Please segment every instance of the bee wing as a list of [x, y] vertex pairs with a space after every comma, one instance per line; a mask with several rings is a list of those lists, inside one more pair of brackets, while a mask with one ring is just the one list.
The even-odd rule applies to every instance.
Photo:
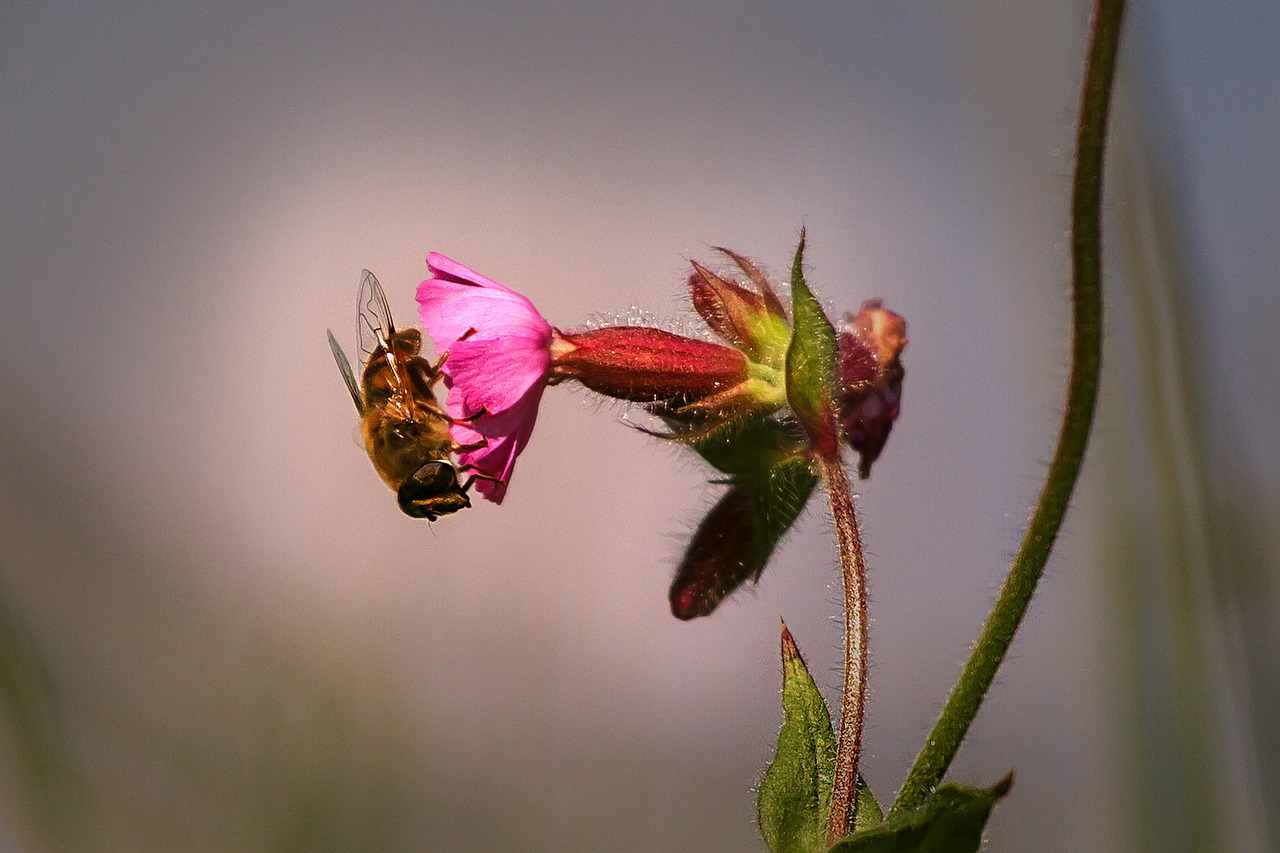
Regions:
[[394, 338], [395, 330], [386, 296], [378, 280], [369, 270], [365, 269], [362, 273], [359, 289], [357, 307], [357, 338], [360, 349], [360, 366], [362, 373], [374, 351], [381, 347], [384, 353], [390, 354], [392, 350], [390, 342]]
[[327, 330], [328, 338], [331, 350], [359, 414], [364, 415], [364, 408], [360, 388], [348, 359], [331, 331]]

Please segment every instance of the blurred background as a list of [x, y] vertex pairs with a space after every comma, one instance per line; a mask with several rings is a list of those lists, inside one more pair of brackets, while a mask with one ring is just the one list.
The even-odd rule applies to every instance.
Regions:
[[[0, 595], [0, 848], [18, 850], [759, 850], [752, 791], [779, 727], [778, 617], [785, 617], [829, 698], [839, 689], [836, 567], [825, 505], [815, 500], [758, 585], [694, 624], [670, 617], [665, 592], [686, 535], [718, 493], [695, 461], [618, 424], [623, 410], [568, 386], [550, 390], [504, 506], [481, 505], [432, 525], [403, 516], [354, 439], [355, 414], [324, 342], [328, 327], [353, 351], [354, 295], [362, 266], [377, 272], [402, 323], [416, 322], [414, 295], [428, 250], [439, 250], [527, 294], [557, 326], [645, 311], [671, 325], [689, 321], [682, 289], [689, 262], [728, 245], [783, 273], [801, 226], [808, 226], [810, 282], [836, 314], [878, 295], [910, 321], [904, 414], [859, 501], [871, 554], [872, 681], [864, 772], [881, 800], [890, 799], [941, 705], [1014, 552], [1052, 451], [1066, 373], [1069, 175], [1087, 12], [1085, 3], [635, 3], [101, 4], [7, 0], [0, 9]], [[1279, 290], [1280, 5], [1138, 1], [1130, 9], [1108, 167], [1108, 345], [1101, 405], [1081, 487], [1031, 613], [950, 776], [984, 786], [1016, 767], [1016, 784], [989, 824], [990, 851], [1269, 850], [1280, 838], [1280, 536]]]

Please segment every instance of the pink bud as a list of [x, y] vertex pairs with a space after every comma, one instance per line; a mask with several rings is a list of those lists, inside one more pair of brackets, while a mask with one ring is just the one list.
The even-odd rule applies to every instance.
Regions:
[[694, 260], [694, 273], [689, 276], [689, 287], [694, 308], [716, 334], [739, 349], [749, 350], [754, 348], [753, 319], [765, 310], [763, 298], [732, 281], [723, 280]]
[[761, 292], [753, 292], [734, 281], [722, 278], [697, 262], [692, 262], [694, 269], [688, 280], [693, 307], [719, 337], [744, 352], [755, 361], [766, 362], [783, 359], [790, 334], [785, 312], [771, 286], [761, 271], [747, 259], [728, 250], [720, 249], [737, 263]]

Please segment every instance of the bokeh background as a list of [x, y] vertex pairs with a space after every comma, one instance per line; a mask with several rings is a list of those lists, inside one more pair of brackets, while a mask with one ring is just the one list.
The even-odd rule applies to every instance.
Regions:
[[[873, 666], [865, 776], [889, 800], [937, 712], [1015, 550], [1053, 445], [1066, 367], [1068, 182], [1087, 13], [1084, 3], [585, 3], [189, 4], [6, 1], [0, 9], [0, 641], [0, 847], [17, 850], [758, 850], [752, 791], [778, 728], [778, 617], [785, 617], [829, 697], [839, 682], [838, 592], [828, 518], [817, 500], [758, 585], [692, 625], [671, 618], [664, 594], [685, 536], [716, 494], [697, 463], [618, 424], [624, 411], [569, 387], [551, 389], [504, 506], [482, 505], [431, 526], [402, 517], [353, 438], [354, 412], [324, 343], [327, 326], [348, 343], [360, 268], [377, 272], [401, 321], [412, 322], [427, 250], [440, 250], [526, 293], [559, 326], [644, 311], [671, 325], [690, 320], [681, 292], [689, 261], [725, 244], [784, 271], [801, 225], [809, 229], [811, 282], [835, 313], [878, 295], [910, 320], [904, 415], [860, 500], [871, 559]], [[1102, 403], [1081, 488], [1030, 616], [951, 776], [986, 785], [1016, 767], [1016, 785], [989, 825], [990, 851], [1267, 850], [1280, 839], [1278, 576], [1280, 240], [1280, 5], [1138, 1], [1129, 15], [1108, 173], [1108, 347]]]

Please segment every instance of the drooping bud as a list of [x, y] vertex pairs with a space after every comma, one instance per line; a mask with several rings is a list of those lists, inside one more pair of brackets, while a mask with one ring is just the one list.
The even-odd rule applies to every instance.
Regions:
[[738, 263], [763, 292], [755, 293], [733, 281], [722, 278], [697, 262], [693, 262], [694, 271], [688, 279], [693, 307], [716, 334], [748, 355], [753, 360], [781, 370], [790, 333], [785, 312], [763, 274], [745, 258], [726, 250], [721, 250]]
[[751, 479], [735, 482], [699, 524], [678, 568], [669, 593], [672, 614], [683, 620], [709, 615], [721, 601], [748, 580], [757, 580], [777, 545], [803, 509], [816, 483], [816, 477], [805, 462], [790, 462], [778, 466]]
[[784, 321], [788, 320], [786, 310], [767, 277], [754, 263], [736, 252], [722, 247], [716, 247], [716, 251], [723, 253], [734, 261], [748, 278], [759, 290], [763, 298], [768, 311]]
[[679, 619], [686, 620], [710, 614], [726, 596], [763, 569], [768, 556], [762, 558], [758, 523], [750, 487], [733, 486], [724, 494], [699, 525], [685, 552], [669, 591], [671, 613]]
[[846, 440], [859, 455], [859, 477], [869, 477], [871, 466], [883, 450], [894, 422], [900, 414], [903, 383], [905, 372], [899, 357], [907, 342], [905, 319], [884, 307], [882, 300], [867, 300], [856, 316], [845, 316], [845, 326], [839, 335], [841, 392], [839, 403], [840, 418]]

